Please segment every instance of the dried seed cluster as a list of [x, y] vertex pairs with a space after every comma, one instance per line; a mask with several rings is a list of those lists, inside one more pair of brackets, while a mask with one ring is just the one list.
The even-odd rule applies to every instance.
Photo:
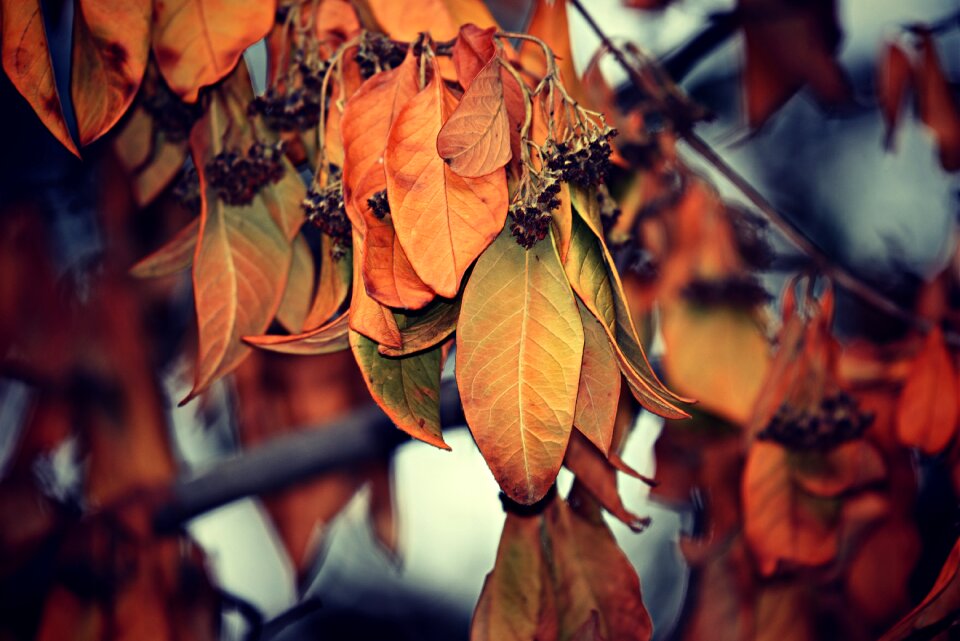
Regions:
[[594, 186], [604, 181], [609, 173], [611, 149], [609, 141], [617, 133], [615, 129], [608, 127], [591, 131], [561, 142], [549, 141], [544, 150], [544, 161], [547, 169], [559, 173], [561, 180], [583, 187]]
[[744, 308], [751, 308], [768, 302], [772, 299], [770, 295], [753, 275], [745, 274], [718, 279], [697, 279], [690, 282], [684, 289], [682, 293], [687, 300], [704, 306], [723, 305]]
[[362, 78], [366, 79], [371, 77], [381, 70], [388, 70], [400, 65], [405, 57], [405, 48], [399, 43], [393, 41], [382, 34], [366, 32], [360, 40], [354, 58], [359, 67]]
[[798, 415], [786, 402], [782, 405], [764, 430], [757, 434], [757, 438], [776, 442], [790, 449], [799, 450], [829, 450], [845, 442], [859, 438], [874, 420], [873, 414], [861, 412], [854, 398], [842, 391], [825, 396], [816, 410], [803, 412]]
[[308, 220], [334, 241], [334, 258], [342, 257], [351, 244], [351, 225], [345, 211], [342, 186], [338, 176], [335, 181], [322, 188], [313, 185], [309, 188], [305, 199], [302, 204]]
[[383, 220], [390, 212], [390, 208], [386, 190], [380, 190], [367, 200], [367, 204], [371, 208], [372, 212], [378, 219]]
[[263, 95], [255, 98], [249, 105], [248, 112], [252, 115], [261, 115], [267, 126], [276, 131], [303, 131], [317, 126], [320, 120], [321, 106], [325, 98], [322, 94], [323, 80], [329, 66], [328, 62], [319, 58], [315, 52], [307, 53], [297, 48], [292, 54], [291, 65], [286, 74], [282, 86], [270, 86]]
[[283, 142], [270, 145], [256, 142], [243, 154], [236, 150], [224, 150], [207, 163], [205, 175], [210, 186], [215, 189], [220, 200], [229, 205], [244, 205], [250, 203], [261, 188], [270, 183], [278, 182], [284, 176], [284, 167], [282, 162], [283, 150]]
[[181, 142], [187, 139], [194, 123], [201, 117], [204, 108], [202, 98], [192, 104], [185, 103], [169, 89], [163, 80], [158, 78], [155, 82], [144, 85], [144, 91], [142, 97], [142, 105], [168, 140], [172, 142]]
[[551, 212], [560, 206], [559, 192], [561, 188], [560, 181], [552, 171], [541, 175], [541, 182], [522, 199], [510, 207], [509, 211], [511, 218], [510, 229], [518, 244], [526, 249], [530, 249], [538, 242], [546, 237], [552, 217]]
[[201, 195], [200, 190], [199, 177], [195, 167], [191, 165], [180, 173], [179, 177], [173, 188], [173, 195], [184, 208], [195, 214], [199, 214], [201, 210]]

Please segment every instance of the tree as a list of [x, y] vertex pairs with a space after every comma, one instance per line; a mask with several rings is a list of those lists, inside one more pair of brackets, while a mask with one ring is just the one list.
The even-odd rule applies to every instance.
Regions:
[[[868, 638], [903, 639], [947, 635], [957, 619], [956, 547], [925, 598], [906, 586], [924, 551], [916, 516], [918, 452], [957, 479], [956, 269], [952, 265], [907, 305], [839, 263], [729, 165], [694, 130], [710, 114], [676, 85], [693, 63], [735, 32], [745, 35], [744, 97], [748, 126], [758, 129], [803, 86], [828, 105], [850, 105], [851, 91], [834, 53], [841, 34], [833, 1], [744, 0], [665, 61], [608, 39], [581, 3], [536, 1], [524, 32], [504, 31], [481, 0], [386, 1], [78, 0], [74, 10], [69, 102], [59, 97], [39, 0], [2, 0], [2, 49], [5, 74], [52, 135], [72, 153], [97, 162], [103, 250], [87, 280], [64, 284], [44, 226], [27, 204], [9, 203], [2, 221], [2, 374], [31, 385], [30, 409], [0, 487], [2, 581], [9, 587], [31, 576], [34, 588], [4, 604], [3, 638], [218, 638], [221, 609], [244, 606], [216, 587], [181, 526], [192, 516], [238, 497], [296, 484], [295, 491], [266, 500], [294, 566], [304, 571], [318, 547], [314, 525], [329, 522], [361, 487], [370, 487], [370, 524], [387, 553], [398, 555], [389, 455], [404, 435], [447, 450], [443, 429], [464, 419], [502, 492], [506, 520], [496, 562], [483, 587], [470, 634], [475, 640], [650, 639], [652, 631], [637, 575], [605, 524], [604, 513], [640, 532], [648, 521], [626, 509], [617, 488], [617, 472], [642, 477], [666, 503], [702, 496], [699, 531], [679, 542], [698, 579], [678, 638]], [[159, 371], [169, 365], [171, 350], [145, 320], [170, 304], [188, 269], [193, 289], [192, 384], [180, 404], [198, 404], [229, 380], [246, 455], [193, 480], [177, 480]], [[945, 171], [960, 169], [960, 108], [937, 51], [937, 37], [958, 25], [957, 16], [908, 28], [883, 51], [877, 97], [892, 145], [906, 95], [913, 95]], [[882, 346], [838, 331], [835, 300], [849, 295], [900, 323], [896, 340]], [[664, 418], [656, 481], [641, 476], [619, 457], [641, 408]], [[79, 493], [62, 493], [35, 470], [66, 439], [73, 439], [86, 463]], [[757, 277], [772, 265], [771, 223], [805, 256], [775, 302]], [[567, 11], [572, 8], [597, 32], [603, 47], [581, 76], [573, 67]], [[693, 152], [742, 193], [752, 210], [725, 201], [709, 180], [690, 169], [678, 147]], [[256, 94], [244, 53], [264, 39], [267, 88]], [[607, 55], [627, 73], [631, 90], [619, 100], [598, 69]], [[645, 352], [656, 330], [663, 336], [662, 379]], [[566, 497], [554, 484], [562, 465], [576, 477]], [[440, 382], [450, 353], [456, 364], [456, 386]], [[627, 2], [644, 11], [669, 2]]]

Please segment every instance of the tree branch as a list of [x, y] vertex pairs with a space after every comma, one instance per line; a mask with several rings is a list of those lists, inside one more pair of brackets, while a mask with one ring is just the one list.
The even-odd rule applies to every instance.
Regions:
[[[377, 406], [371, 404], [338, 420], [322, 426], [310, 427], [292, 434], [276, 438], [261, 446], [244, 451], [240, 456], [226, 460], [192, 478], [175, 482], [166, 500], [153, 512], [153, 528], [157, 534], [174, 534], [187, 521], [200, 514], [247, 496], [278, 491], [311, 477], [336, 469], [371, 461], [388, 455], [399, 445], [409, 440]], [[461, 425], [465, 422], [455, 381], [446, 381], [441, 385], [440, 396], [441, 423], [448, 426]]]

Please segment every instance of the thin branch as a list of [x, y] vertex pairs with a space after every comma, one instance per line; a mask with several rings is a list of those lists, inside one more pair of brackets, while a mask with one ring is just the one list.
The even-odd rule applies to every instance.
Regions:
[[[927, 331], [933, 327], [931, 322], [903, 308], [857, 276], [833, 261], [831, 257], [805, 235], [803, 231], [782, 214], [747, 180], [731, 166], [703, 139], [691, 131], [683, 132], [683, 138], [687, 144], [729, 181], [791, 241], [812, 259], [818, 268], [837, 283], [873, 307], [905, 322], [921, 331]], [[571, 4], [575, 7], [614, 58], [628, 74], [632, 83], [642, 87], [644, 82], [639, 72], [626, 58], [623, 53], [602, 30], [583, 6], [580, 0], [570, 0]], [[951, 333], [946, 336], [950, 343], [960, 346], [960, 335]]]
[[[388, 456], [399, 445], [409, 440], [377, 406], [371, 404], [341, 419], [322, 426], [310, 427], [292, 434], [274, 439], [262, 446], [247, 450], [241, 456], [226, 460], [192, 478], [175, 482], [167, 499], [153, 512], [153, 528], [159, 534], [174, 534], [193, 517], [244, 497], [278, 491], [311, 477], [336, 469], [342, 469]], [[453, 380], [441, 384], [440, 409], [442, 423], [448, 426], [463, 425], [464, 419], [459, 395]]]

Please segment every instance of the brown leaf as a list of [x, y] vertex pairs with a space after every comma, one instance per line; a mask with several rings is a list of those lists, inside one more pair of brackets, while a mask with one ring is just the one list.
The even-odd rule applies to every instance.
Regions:
[[128, 109], [136, 94], [144, 74], [149, 56], [149, 40], [152, 9], [150, 0], [132, 0], [118, 4], [109, 0], [81, 0], [76, 4], [74, 26], [71, 77], [71, 94], [81, 145], [88, 145], [111, 129]]
[[46, 127], [70, 152], [79, 157], [79, 151], [70, 134], [65, 121], [57, 89], [48, 47], [40, 0], [4, 0], [0, 5], [0, 23], [2, 30], [2, 54], [3, 68], [14, 87], [27, 101]]
[[247, 48], [267, 35], [274, 21], [276, 0], [267, 0], [263, 2], [248, 2], [244, 0], [159, 0], [155, 2], [152, 41], [153, 53], [162, 74], [170, 88], [187, 102], [196, 102], [200, 88], [216, 83], [232, 71]]
[[510, 127], [504, 97], [504, 89], [501, 79], [500, 58], [496, 55], [481, 69], [463, 95], [459, 103], [439, 131], [436, 143], [437, 152], [447, 163], [454, 173], [469, 178], [477, 178], [488, 174], [504, 166], [512, 157], [510, 142]]
[[875, 447], [863, 439], [844, 443], [829, 451], [811, 453], [799, 452], [790, 454], [790, 464], [793, 470], [793, 478], [799, 487], [813, 495], [827, 498], [840, 496], [886, 478], [886, 466], [880, 454]]
[[920, 48], [922, 59], [919, 66], [916, 70], [914, 82], [917, 89], [919, 111], [922, 121], [932, 130], [938, 144], [941, 164], [946, 171], [960, 171], [960, 109], [938, 57], [936, 43], [930, 33], [923, 33], [920, 37]]
[[457, 336], [457, 379], [467, 422], [483, 456], [504, 492], [513, 500], [527, 505], [541, 499], [554, 482], [565, 452], [573, 421], [583, 349], [583, 330], [573, 294], [564, 275], [551, 237], [526, 250], [517, 244], [509, 230], [504, 230], [478, 261], [464, 290]]
[[305, 329], [305, 324], [313, 292], [315, 267], [312, 253], [306, 239], [301, 235], [294, 238], [292, 259], [285, 289], [276, 316], [277, 321], [289, 331], [294, 332], [299, 332]]
[[350, 252], [343, 256], [335, 255], [333, 241], [324, 233], [321, 237], [320, 260], [320, 272], [313, 301], [304, 324], [305, 328], [314, 328], [318, 327], [327, 321], [340, 309], [350, 289], [352, 276], [352, 256]]
[[269, 335], [244, 337], [245, 342], [265, 350], [285, 354], [316, 355], [327, 354], [348, 349], [349, 315], [344, 313], [326, 324], [312, 330], [298, 334], [282, 336]]
[[925, 453], [931, 455], [941, 452], [950, 442], [956, 432], [958, 416], [958, 403], [957, 398], [958, 378], [941, 329], [937, 326], [925, 336], [922, 350], [917, 356], [901, 393], [896, 419], [897, 435], [904, 445], [918, 448]]
[[496, 46], [494, 38], [495, 26], [483, 29], [473, 24], [465, 24], [461, 28], [452, 50], [452, 60], [457, 72], [457, 79], [465, 90], [469, 88], [474, 79], [478, 74], [496, 54]]
[[915, 525], [904, 519], [889, 519], [871, 532], [856, 548], [846, 573], [845, 584], [846, 592], [859, 617], [863, 617], [874, 628], [879, 625], [887, 626], [896, 621], [896, 617], [908, 610], [910, 604], [909, 583], [921, 551], [921, 541]]
[[599, 449], [585, 439], [584, 435], [574, 432], [571, 436], [563, 463], [575, 476], [578, 482], [600, 503], [602, 507], [635, 531], [642, 531], [649, 523], [649, 519], [642, 518], [630, 512], [623, 504], [617, 485], [616, 470]]
[[430, 348], [441, 343], [451, 335], [456, 328], [460, 312], [460, 300], [447, 301], [438, 299], [428, 307], [413, 313], [395, 313], [405, 319], [401, 330], [402, 347], [398, 348], [380, 345], [378, 351], [383, 355], [396, 357], [410, 354]]
[[395, 348], [402, 348], [402, 337], [392, 311], [368, 295], [362, 281], [361, 274], [361, 268], [364, 258], [363, 249], [355, 233], [353, 239], [353, 279], [351, 305], [349, 311], [350, 328], [377, 343]]
[[[534, 8], [526, 32], [544, 41], [554, 53], [563, 83], [570, 95], [578, 102], [585, 105], [592, 105], [590, 98], [584, 92], [575, 69], [568, 20], [567, 6], [565, 2], [552, 2], [548, 0], [535, 0]], [[542, 77], [547, 71], [545, 55], [539, 44], [525, 40], [518, 49], [522, 68]]]
[[899, 119], [903, 103], [911, 84], [911, 63], [905, 51], [894, 42], [888, 42], [884, 48], [878, 66], [877, 89], [878, 102], [886, 125], [884, 144], [887, 149], [891, 149], [893, 145], [893, 139]]
[[398, 115], [390, 131], [385, 160], [389, 204], [397, 236], [418, 276], [439, 295], [449, 298], [456, 296], [465, 271], [503, 228], [507, 210], [507, 188], [505, 170], [498, 170], [479, 178], [467, 178], [456, 175], [437, 153], [436, 140], [442, 126], [456, 106], [456, 100], [446, 87], [434, 61], [432, 78]]

